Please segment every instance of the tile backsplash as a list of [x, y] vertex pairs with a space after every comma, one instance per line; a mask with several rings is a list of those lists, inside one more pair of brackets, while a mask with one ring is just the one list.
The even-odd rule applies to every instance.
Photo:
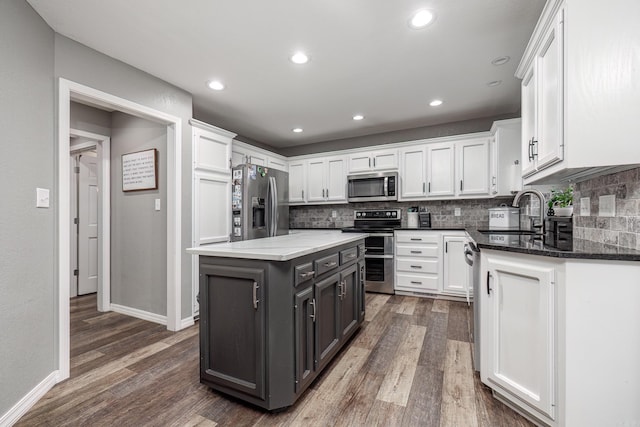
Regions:
[[[462, 200], [405, 202], [375, 202], [304, 206], [290, 206], [290, 228], [340, 228], [353, 226], [353, 212], [357, 209], [402, 209], [402, 225], [406, 227], [407, 223], [407, 211], [409, 207], [424, 207], [431, 215], [432, 227], [449, 227], [456, 228], [461, 227], [488, 228], [488, 208], [496, 207], [503, 204], [511, 205], [512, 197], [503, 198]], [[455, 216], [455, 208], [460, 208], [461, 216]], [[336, 217], [331, 216], [335, 210]]]
[[[574, 237], [640, 250], [640, 167], [625, 171], [598, 177], [582, 182], [576, 183], [574, 191]], [[615, 195], [615, 216], [611, 217], [600, 216], [599, 197], [604, 195]], [[590, 197], [590, 216], [581, 216], [581, 198]]]

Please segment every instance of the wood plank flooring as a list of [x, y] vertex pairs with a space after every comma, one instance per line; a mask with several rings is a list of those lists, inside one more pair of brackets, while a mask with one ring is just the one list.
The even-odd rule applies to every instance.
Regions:
[[198, 325], [176, 333], [169, 332], [162, 326], [114, 313], [97, 313], [95, 295], [71, 299], [71, 378], [53, 388], [18, 422], [17, 426], [299, 426], [509, 426], [533, 426], [529, 422], [493, 398], [472, 368], [469, 331], [472, 314], [466, 303], [401, 296], [367, 294], [367, 311], [364, 325], [348, 345], [316, 380], [294, 406], [280, 413], [269, 413], [218, 393], [199, 383]]

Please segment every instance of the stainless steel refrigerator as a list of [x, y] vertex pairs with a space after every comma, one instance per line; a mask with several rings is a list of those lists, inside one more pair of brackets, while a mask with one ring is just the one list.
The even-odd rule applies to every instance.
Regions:
[[232, 226], [231, 241], [246, 240], [288, 234], [289, 228], [289, 219], [288, 194], [289, 188], [288, 173], [283, 171], [252, 164], [237, 165], [232, 170]]

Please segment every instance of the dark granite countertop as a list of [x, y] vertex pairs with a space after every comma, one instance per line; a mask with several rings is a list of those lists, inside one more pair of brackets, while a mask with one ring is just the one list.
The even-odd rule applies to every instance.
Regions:
[[467, 230], [463, 227], [430, 227], [428, 228], [403, 227], [395, 229], [398, 231], [465, 231]]
[[572, 248], [564, 250], [545, 245], [543, 241], [532, 239], [533, 235], [504, 233], [506, 234], [493, 233], [491, 234], [478, 232], [477, 230], [467, 229], [467, 232], [480, 249], [488, 249], [559, 258], [584, 259], [593, 259], [627, 261], [640, 261], [640, 251], [596, 242], [587, 240], [573, 239]]

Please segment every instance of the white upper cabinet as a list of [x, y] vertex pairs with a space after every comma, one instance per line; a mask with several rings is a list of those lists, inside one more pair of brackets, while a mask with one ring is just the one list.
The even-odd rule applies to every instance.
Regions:
[[455, 152], [453, 143], [427, 144], [427, 196], [432, 197], [455, 196]]
[[398, 152], [395, 148], [390, 150], [381, 150], [353, 153], [349, 155], [349, 173], [354, 173], [384, 170], [392, 170], [398, 168]]
[[400, 182], [400, 200], [405, 200], [420, 199], [426, 197], [426, 148], [422, 145], [405, 148], [400, 150], [400, 156], [401, 162], [399, 170]]
[[312, 204], [343, 203], [347, 202], [346, 193], [347, 172], [345, 156], [319, 156], [306, 159], [299, 159], [288, 161], [289, 174], [290, 204], [296, 204], [307, 203]]
[[227, 174], [230, 174], [231, 142], [230, 138], [210, 130], [195, 126], [196, 121], [192, 121], [193, 129], [193, 161], [194, 169], [204, 171]]
[[460, 142], [456, 144], [457, 159], [458, 159], [457, 194], [462, 196], [471, 195], [485, 195], [489, 194], [489, 141], [486, 137], [472, 140]]
[[232, 151], [232, 166], [236, 166], [240, 164], [249, 163], [261, 166], [287, 171], [288, 163], [285, 157], [250, 145], [239, 141], [234, 141]]
[[307, 169], [305, 160], [290, 161], [288, 165], [289, 177], [289, 203], [292, 204], [306, 203], [306, 179]]
[[640, 152], [637, 148], [638, 101], [640, 97], [640, 69], [631, 58], [637, 58], [637, 48], [640, 44], [640, 26], [636, 24], [640, 11], [640, 3], [636, 0], [617, 0], [614, 5], [604, 6], [598, 2], [575, 0], [548, 0], [515, 75], [522, 80], [522, 115], [523, 121], [522, 152], [524, 184], [540, 184], [582, 180], [591, 176], [630, 168], [640, 163]]

